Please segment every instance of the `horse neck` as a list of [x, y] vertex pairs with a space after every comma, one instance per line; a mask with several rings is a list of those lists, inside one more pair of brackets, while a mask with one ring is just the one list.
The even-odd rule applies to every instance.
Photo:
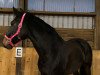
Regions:
[[64, 41], [62, 39], [52, 27], [48, 26], [45, 22], [41, 20], [36, 18], [36, 22], [35, 23], [33, 19], [33, 21], [28, 21], [31, 23], [28, 23], [28, 25], [29, 35], [28, 35], [30, 40], [31, 40], [36, 50], [40, 57], [41, 56], [45, 56], [45, 54], [49, 54], [54, 50], [51, 50], [52, 48], [55, 49], [55, 47], [57, 47], [58, 45], [58, 47], [62, 45], [60, 44]]
[[33, 45], [35, 48], [39, 56], [42, 57], [45, 55], [43, 54], [47, 52], [47, 48], [46, 50], [45, 46], [42, 45], [41, 47], [41, 43], [46, 42], [42, 40], [41, 41], [41, 37], [43, 36], [39, 35], [39, 32], [35, 31], [32, 25], [30, 25], [29, 30], [30, 32], [28, 36], [31, 41], [33, 44]]

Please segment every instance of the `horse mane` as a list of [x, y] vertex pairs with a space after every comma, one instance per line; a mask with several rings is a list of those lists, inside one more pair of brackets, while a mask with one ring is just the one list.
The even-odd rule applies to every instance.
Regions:
[[41, 19], [33, 14], [34, 13], [28, 12], [27, 11], [28, 19], [28, 23], [30, 21], [31, 24], [37, 23], [36, 24], [35, 26], [38, 28], [39, 32], [41, 30], [48, 33], [49, 34], [53, 37], [59, 38], [59, 39], [63, 40], [61, 36], [56, 32], [55, 28], [54, 28]]

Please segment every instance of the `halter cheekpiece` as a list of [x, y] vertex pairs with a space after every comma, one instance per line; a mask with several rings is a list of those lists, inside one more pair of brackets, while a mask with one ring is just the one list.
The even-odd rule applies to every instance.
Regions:
[[21, 40], [20, 38], [19, 40], [15, 45], [12, 41], [12, 39], [17, 36], [19, 35], [17, 34], [19, 34], [23, 24], [23, 21], [25, 17], [26, 13], [25, 12], [22, 16], [21, 20], [18, 26], [18, 28], [14, 35], [13, 35], [9, 37], [5, 34], [4, 37], [9, 41], [8, 45], [9, 44], [12, 46], [17, 46], [18, 44]]

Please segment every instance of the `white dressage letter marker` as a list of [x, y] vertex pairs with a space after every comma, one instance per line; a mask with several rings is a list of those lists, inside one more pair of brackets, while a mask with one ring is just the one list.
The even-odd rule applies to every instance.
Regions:
[[16, 57], [22, 57], [22, 52], [23, 48], [21, 47], [16, 47]]

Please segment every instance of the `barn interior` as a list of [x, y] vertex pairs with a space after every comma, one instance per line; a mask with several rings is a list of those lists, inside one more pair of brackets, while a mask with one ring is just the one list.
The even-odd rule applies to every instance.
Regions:
[[66, 41], [73, 38], [81, 38], [87, 41], [91, 45], [93, 52], [93, 64], [91, 70], [92, 68], [92, 75], [100, 75], [100, 50], [99, 52], [100, 48], [100, 0], [0, 0], [0, 67], [0, 75], [40, 75], [40, 73], [38, 70], [37, 64], [38, 60], [38, 55], [35, 50], [34, 47], [29, 39], [22, 41], [22, 42], [19, 46], [23, 47], [23, 56], [20, 58], [16, 58], [15, 55], [15, 51], [16, 49], [14, 48], [11, 50], [10, 51], [4, 48], [2, 43], [2, 39], [4, 38], [3, 34], [8, 30], [11, 25], [10, 23], [13, 19], [14, 18], [13, 11], [13, 7], [20, 9], [20, 8], [26, 11], [32, 12], [35, 15], [43, 20], [50, 25], [55, 28], [59, 35]]

